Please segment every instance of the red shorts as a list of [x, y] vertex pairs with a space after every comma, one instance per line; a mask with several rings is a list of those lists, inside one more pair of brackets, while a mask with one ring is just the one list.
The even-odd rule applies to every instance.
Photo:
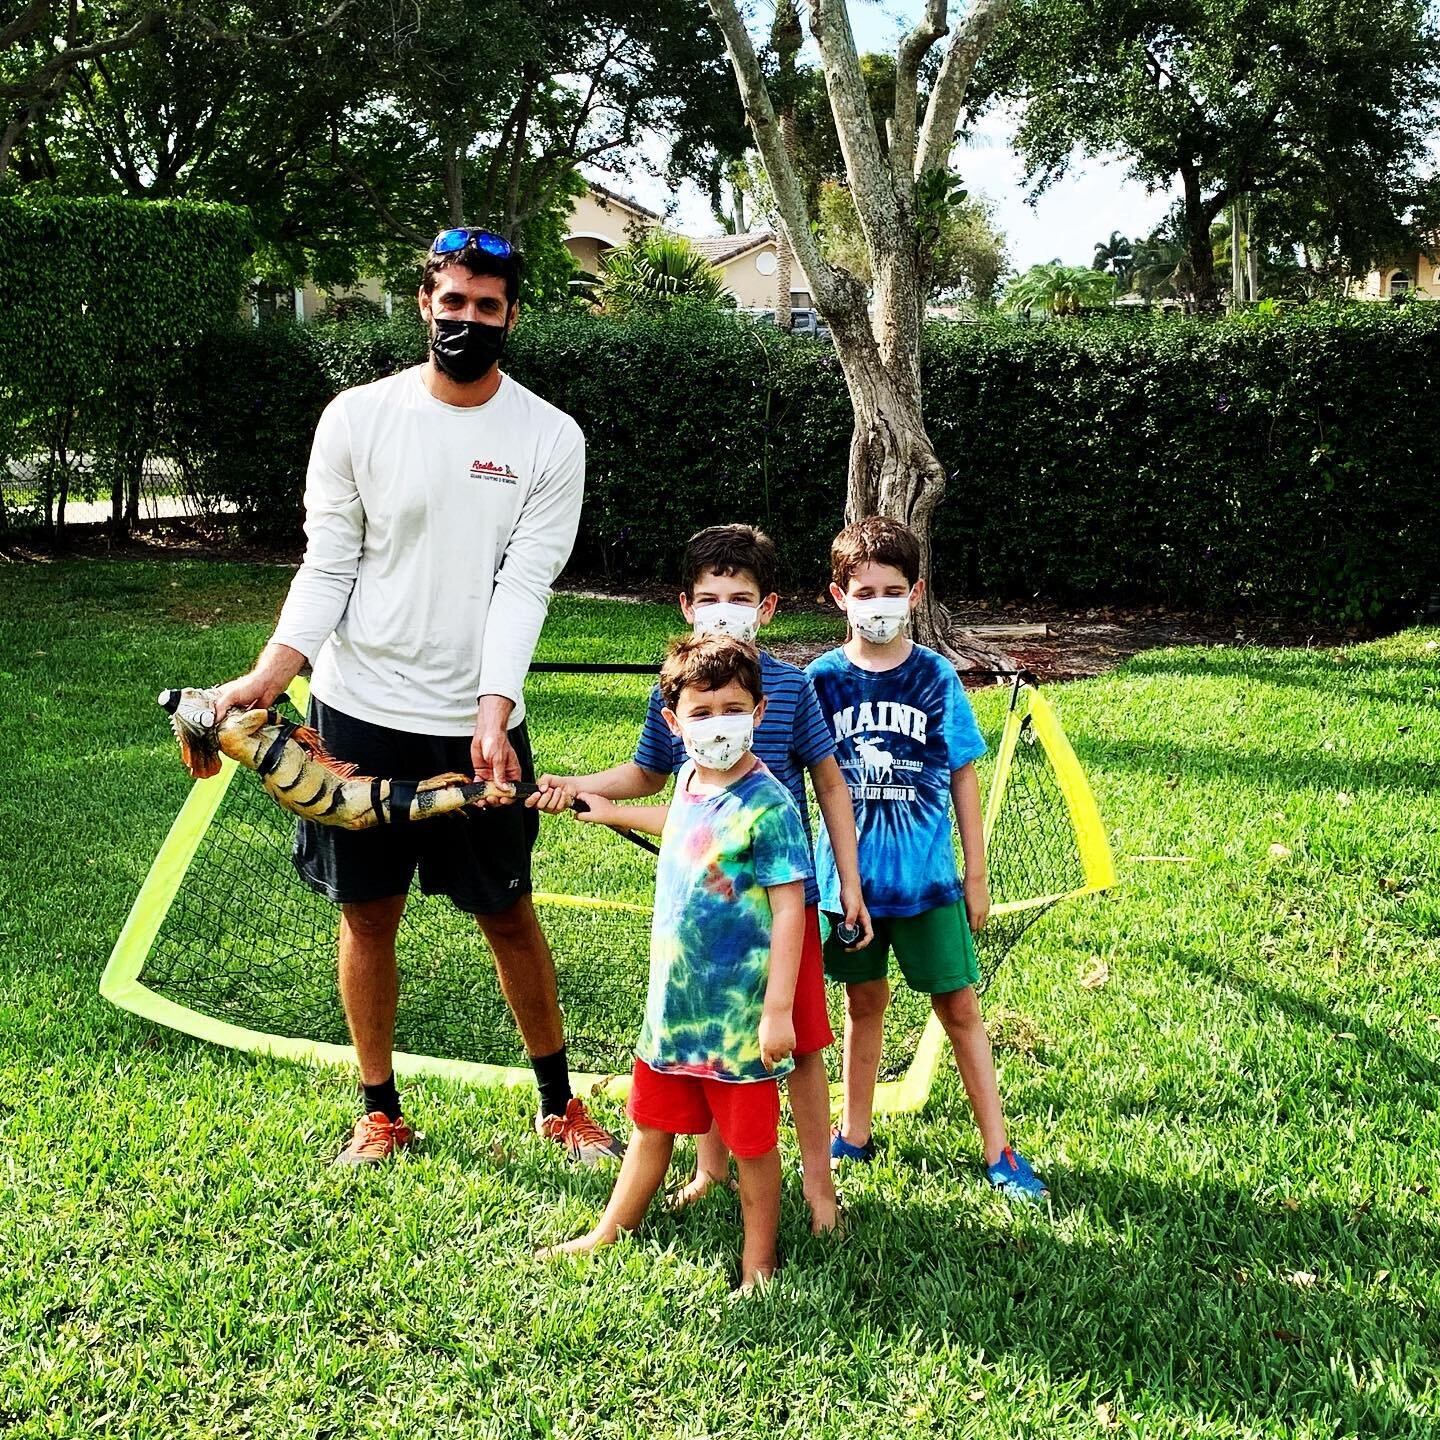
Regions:
[[777, 1147], [780, 1109], [777, 1079], [741, 1083], [721, 1081], [699, 1076], [657, 1071], [636, 1058], [626, 1112], [635, 1124], [671, 1134], [705, 1134], [714, 1122], [726, 1146], [738, 1159], [758, 1158]]
[[830, 1023], [827, 1004], [818, 906], [810, 906], [806, 908], [805, 933], [793, 1005], [793, 1026], [796, 1038], [794, 1054], [805, 1055], [823, 1051], [834, 1041], [834, 1034]]

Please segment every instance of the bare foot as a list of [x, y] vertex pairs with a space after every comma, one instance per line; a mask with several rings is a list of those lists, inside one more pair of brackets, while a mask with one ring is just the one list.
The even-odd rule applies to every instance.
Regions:
[[768, 1285], [773, 1280], [775, 1265], [771, 1263], [759, 1267], [742, 1277], [741, 1283], [734, 1295], [738, 1296], [749, 1294]]
[[834, 1191], [832, 1187], [827, 1193], [805, 1194], [811, 1213], [811, 1235], [840, 1234], [843, 1228], [841, 1211]]
[[584, 1235], [558, 1245], [545, 1247], [536, 1251], [536, 1258], [542, 1260], [553, 1259], [563, 1255], [588, 1253], [603, 1246], [613, 1243], [614, 1237], [608, 1237], [597, 1231], [591, 1231]]
[[734, 1181], [727, 1176], [724, 1180], [698, 1168], [691, 1180], [683, 1186], [669, 1193], [666, 1198], [668, 1207], [673, 1211], [680, 1211], [697, 1202], [715, 1185], [722, 1185], [733, 1192], [737, 1188]]

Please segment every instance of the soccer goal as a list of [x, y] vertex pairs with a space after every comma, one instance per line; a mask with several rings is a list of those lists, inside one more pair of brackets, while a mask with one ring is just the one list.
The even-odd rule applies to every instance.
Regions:
[[[106, 999], [141, 1016], [214, 1043], [303, 1062], [353, 1064], [335, 973], [336, 909], [299, 882], [290, 859], [294, 821], [227, 757], [217, 777], [195, 782], [162, 845], [115, 945], [100, 986]], [[554, 957], [576, 1087], [624, 1089], [644, 1009], [654, 859], [605, 828], [561, 820], [543, 820], [534, 859], [537, 910]], [[987, 976], [1035, 920], [1060, 901], [1114, 884], [1108, 845], [1085, 776], [1040, 691], [1017, 680], [993, 752], [986, 819], [994, 911], [979, 947]], [[414, 890], [396, 943], [401, 974], [395, 1064], [398, 1075], [428, 1074], [479, 1084], [529, 1084], [533, 1078], [482, 938], [470, 917]], [[532, 742], [540, 768], [559, 773], [583, 773], [613, 763], [643, 715], [654, 673], [634, 666], [607, 670], [537, 666], [527, 685]], [[923, 1105], [944, 1052], [944, 1034], [921, 1014], [897, 1015], [889, 1028], [877, 1106], [890, 1111]], [[309, 697], [303, 680], [289, 690], [300, 713]], [[459, 815], [425, 821], [432, 826], [470, 823]]]

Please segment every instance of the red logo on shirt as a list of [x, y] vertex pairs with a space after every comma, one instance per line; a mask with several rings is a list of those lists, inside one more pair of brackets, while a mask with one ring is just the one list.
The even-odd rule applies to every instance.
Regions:
[[472, 476], [489, 478], [507, 484], [517, 484], [518, 476], [508, 465], [500, 465], [492, 461], [482, 461], [477, 459], [471, 464], [470, 471]]

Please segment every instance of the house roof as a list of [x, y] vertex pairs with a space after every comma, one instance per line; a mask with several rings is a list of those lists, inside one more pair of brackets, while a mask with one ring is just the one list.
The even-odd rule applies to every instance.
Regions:
[[586, 180], [590, 192], [604, 202], [612, 203], [635, 214], [657, 222], [663, 218], [659, 213], [646, 208], [624, 195], [592, 180]]
[[743, 233], [714, 237], [692, 238], [691, 242], [712, 265], [720, 265], [739, 257], [765, 244], [774, 242], [774, 232], [767, 228]]

